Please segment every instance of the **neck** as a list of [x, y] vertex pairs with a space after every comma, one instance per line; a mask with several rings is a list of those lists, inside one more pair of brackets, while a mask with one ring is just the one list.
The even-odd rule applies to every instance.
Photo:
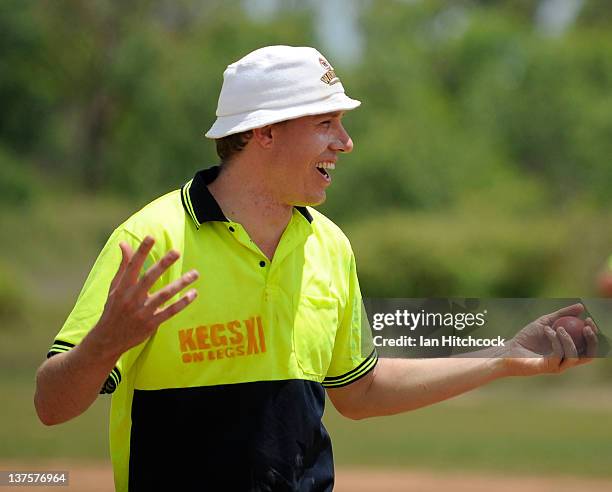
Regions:
[[207, 187], [219, 204], [226, 217], [231, 220], [240, 223], [249, 234], [251, 238], [269, 258], [271, 258], [283, 232], [291, 218], [293, 206], [282, 203], [274, 194], [275, 190], [270, 189], [267, 185], [265, 173], [250, 163], [242, 161], [235, 161], [228, 165], [224, 165], [217, 179]]

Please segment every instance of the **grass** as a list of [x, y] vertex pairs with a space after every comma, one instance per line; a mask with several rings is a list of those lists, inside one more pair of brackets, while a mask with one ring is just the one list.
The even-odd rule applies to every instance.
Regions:
[[0, 382], [0, 391], [3, 396], [2, 414], [3, 423], [0, 427], [0, 458], [7, 460], [24, 460], [28, 461], [65, 458], [90, 460], [95, 459], [109, 459], [108, 442], [108, 414], [110, 406], [110, 397], [102, 396], [82, 415], [65, 424], [49, 427], [43, 425], [37, 418], [33, 404], [34, 384], [34, 377], [21, 374], [11, 379], [4, 378]]
[[340, 465], [358, 465], [447, 470], [485, 470], [508, 473], [559, 474], [608, 477], [612, 475], [612, 404], [602, 408], [586, 405], [573, 405], [575, 396], [569, 389], [561, 399], [538, 396], [525, 397], [508, 390], [488, 392], [483, 391], [406, 414], [355, 422], [342, 418], [329, 404], [325, 419], [334, 444], [336, 463]]

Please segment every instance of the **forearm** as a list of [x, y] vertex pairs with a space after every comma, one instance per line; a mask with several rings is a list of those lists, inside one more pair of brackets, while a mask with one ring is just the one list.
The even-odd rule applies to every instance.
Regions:
[[445, 400], [484, 385], [506, 375], [503, 365], [503, 360], [498, 358], [439, 358], [435, 359], [380, 359], [368, 385], [364, 389], [359, 418], [394, 414], [416, 409]]
[[585, 356], [580, 358], [570, 335], [564, 331], [555, 332], [551, 327], [557, 320], [567, 316], [578, 317], [584, 310], [583, 304], [575, 304], [543, 316], [530, 323], [502, 347], [494, 347], [476, 352], [448, 358], [430, 359], [381, 359], [372, 372], [345, 387], [328, 389], [328, 395], [338, 410], [345, 416], [355, 419], [393, 414], [412, 410], [442, 401], [484, 385], [496, 379], [511, 376], [531, 376], [541, 374], [558, 374], [568, 369], [588, 362], [596, 356], [598, 347], [597, 328], [590, 318], [585, 321], [588, 325], [583, 334], [587, 345]]
[[37, 373], [36, 382], [36, 390], [34, 400], [37, 413], [41, 421], [48, 426], [65, 422], [83, 413], [95, 400], [100, 390], [116, 363], [121, 353], [110, 351], [94, 327], [78, 346], [67, 352], [55, 355], [44, 362]]

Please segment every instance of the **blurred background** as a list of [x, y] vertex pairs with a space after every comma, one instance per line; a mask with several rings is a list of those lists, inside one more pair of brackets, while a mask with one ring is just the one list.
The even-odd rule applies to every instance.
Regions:
[[[250, 51], [269, 44], [313, 45], [327, 55], [349, 94], [364, 104], [343, 119], [356, 145], [353, 153], [342, 158], [323, 210], [346, 231], [354, 247], [365, 297], [593, 297], [599, 294], [597, 283], [612, 250], [612, 3], [607, 0], [139, 0], [135, 1], [5, 0], [0, 3], [0, 389], [3, 401], [0, 428], [0, 463], [90, 460], [108, 465], [107, 425], [109, 398], [102, 398], [84, 415], [58, 428], [44, 428], [36, 419], [32, 403], [34, 373], [71, 308], [99, 250], [113, 229], [141, 206], [190, 179], [196, 170], [217, 162], [213, 144], [202, 136], [212, 123], [224, 68]], [[326, 416], [339, 466], [382, 466], [440, 471], [459, 470], [612, 478], [612, 366], [607, 359], [560, 376], [504, 381], [449, 402], [402, 416], [356, 423], [342, 420], [329, 405]]]

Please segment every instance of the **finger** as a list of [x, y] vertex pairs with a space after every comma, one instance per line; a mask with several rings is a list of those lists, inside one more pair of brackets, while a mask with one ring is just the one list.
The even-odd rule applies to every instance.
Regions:
[[557, 329], [557, 333], [560, 341], [563, 348], [564, 355], [564, 359], [573, 358], [578, 358], [578, 352], [573, 340], [567, 331], [561, 326]]
[[581, 360], [588, 359], [588, 361], [593, 358], [597, 355], [598, 345], [598, 339], [597, 335], [594, 331], [590, 325], [586, 325], [583, 329], [583, 335], [586, 340], [586, 348], [585, 355]]
[[128, 285], [134, 285], [136, 282], [141, 269], [155, 241], [151, 236], [146, 236], [135, 253], [132, 257], [123, 276], [122, 283], [126, 283]]
[[541, 318], [544, 324], [552, 326], [556, 320], [562, 317], [567, 316], [578, 316], [584, 311], [584, 307], [582, 303], [577, 303], [572, 305], [565, 307], [553, 313], [546, 315]]
[[560, 327], [556, 330], [564, 352], [564, 357], [561, 363], [560, 368], [562, 371], [570, 367], [572, 367], [578, 364], [579, 360], [578, 352], [572, 338], [569, 334], [563, 327]]
[[192, 270], [185, 274], [179, 279], [173, 282], [167, 286], [150, 296], [145, 303], [145, 307], [155, 310], [187, 286], [194, 282], [200, 276], [196, 270]]
[[126, 269], [129, 261], [133, 254], [132, 250], [128, 243], [122, 241], [119, 245], [122, 255], [121, 261], [117, 271], [114, 277], [111, 282], [109, 289], [109, 293], [113, 291], [121, 280]]
[[599, 330], [597, 326], [591, 317], [587, 317], [585, 320], [585, 324], [589, 326], [593, 331], [596, 334], [600, 333], [599, 332]]
[[545, 356], [548, 358], [558, 367], [563, 358], [563, 349], [561, 343], [558, 338], [554, 330], [547, 325], [544, 329], [545, 334], [551, 343], [551, 353]]
[[139, 293], [144, 297], [155, 283], [161, 276], [181, 255], [175, 250], [171, 250], [159, 261], [154, 266], [149, 269], [141, 279], [138, 286]]
[[154, 317], [157, 326], [164, 322], [181, 311], [191, 303], [197, 296], [197, 292], [194, 288], [186, 293], [183, 297], [174, 303], [164, 309], [159, 311]]

